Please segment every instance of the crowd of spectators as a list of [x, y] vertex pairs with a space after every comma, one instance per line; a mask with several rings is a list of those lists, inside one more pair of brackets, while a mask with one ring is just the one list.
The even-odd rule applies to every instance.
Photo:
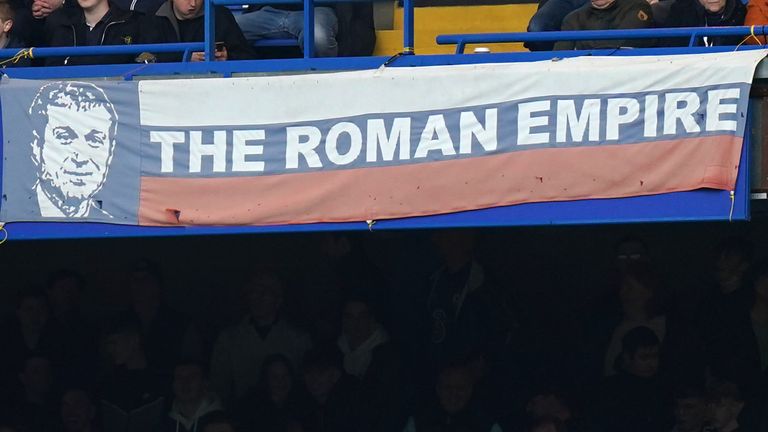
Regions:
[[[478, 259], [476, 234], [465, 229], [432, 233], [430, 246], [438, 258], [431, 269], [388, 268], [386, 264], [373, 262], [345, 235], [323, 235], [322, 271], [298, 262], [289, 267], [244, 269], [236, 303], [241, 313], [213, 332], [208, 321], [185, 315], [168, 305], [165, 286], [174, 278], [153, 261], [141, 259], [128, 269], [129, 304], [125, 311], [105, 314], [86, 313], [81, 298], [89, 282], [72, 269], [48, 274], [44, 286], [3, 287], [18, 290], [15, 308], [0, 329], [0, 432], [410, 432], [414, 431], [487, 432], [563, 431], [630, 432], [763, 432], [768, 428], [768, 264], [753, 258], [753, 246], [742, 238], [730, 238], [717, 245], [710, 286], [698, 286], [701, 301], [673, 296], [643, 241], [629, 237], [616, 244], [613, 271], [600, 277], [604, 294], [563, 338], [545, 329], [566, 320], [562, 313], [545, 314]], [[548, 302], [547, 309], [563, 310], [556, 300]]]
[[[0, 48], [92, 46], [200, 42], [204, 40], [204, 0], [0, 0]], [[298, 48], [303, 50], [303, 13], [301, 5], [280, 4], [251, 6], [236, 17], [228, 7], [215, 6], [216, 49], [215, 61], [263, 58], [270, 55], [292, 56], [291, 41], [298, 43]], [[315, 8], [315, 47], [317, 57], [372, 55], [375, 40], [372, 4], [364, 2], [330, 4]], [[112, 64], [181, 61], [183, 53], [154, 53], [149, 51], [130, 55], [85, 56], [48, 59], [44, 62], [34, 63], [48, 66], [94, 64]], [[283, 45], [279, 51], [273, 52], [259, 48], [257, 42], [263, 39], [281, 39]], [[28, 57], [19, 61], [5, 62], [4, 66], [28, 66], [33, 63]], [[191, 61], [204, 60], [203, 52], [193, 52]]]

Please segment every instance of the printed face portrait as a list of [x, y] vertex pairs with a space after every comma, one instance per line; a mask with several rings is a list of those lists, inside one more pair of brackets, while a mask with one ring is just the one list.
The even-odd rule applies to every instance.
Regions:
[[102, 187], [106, 179], [114, 149], [117, 118], [114, 108], [101, 89], [89, 83], [69, 83], [59, 82], [46, 85], [40, 91], [31, 106], [30, 113], [35, 121], [34, 138], [32, 143], [33, 161], [37, 167], [40, 187], [64, 206], [74, 206], [93, 197]]

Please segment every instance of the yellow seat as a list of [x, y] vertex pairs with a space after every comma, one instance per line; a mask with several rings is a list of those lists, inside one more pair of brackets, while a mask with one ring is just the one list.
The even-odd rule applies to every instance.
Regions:
[[[507, 5], [465, 6], [415, 7], [415, 50], [417, 54], [440, 54], [453, 53], [456, 47], [448, 45], [437, 45], [435, 41], [436, 36], [442, 34], [474, 33], [517, 32], [525, 31], [530, 18], [536, 10], [537, 4], [511, 4]], [[395, 6], [394, 30], [378, 30], [375, 55], [393, 55], [402, 51], [403, 8]], [[466, 52], [471, 52], [477, 46], [489, 47], [492, 52], [525, 51], [521, 44], [516, 44], [494, 44], [468, 45]]]

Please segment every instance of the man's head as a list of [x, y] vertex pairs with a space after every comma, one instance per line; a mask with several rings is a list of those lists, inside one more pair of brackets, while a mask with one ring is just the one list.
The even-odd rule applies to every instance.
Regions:
[[676, 430], [680, 432], [698, 432], [702, 430], [706, 420], [707, 408], [707, 402], [704, 390], [697, 387], [689, 385], [690, 386], [682, 386], [675, 390], [674, 395], [674, 412], [676, 424]]
[[710, 420], [711, 424], [716, 430], [723, 431], [727, 431], [734, 430], [738, 424], [738, 418], [745, 404], [745, 401], [738, 386], [732, 382], [722, 381], [712, 385], [708, 392], [708, 401], [710, 413]]
[[659, 357], [660, 341], [656, 334], [649, 327], [636, 327], [628, 332], [622, 340], [622, 362], [623, 370], [631, 375], [643, 378], [649, 378], [653, 377], [657, 374], [659, 366]]
[[25, 359], [19, 374], [19, 379], [23, 386], [27, 396], [36, 399], [44, 399], [48, 397], [53, 387], [53, 372], [50, 359], [41, 355], [34, 355]]
[[127, 366], [138, 356], [144, 356], [140, 327], [138, 323], [130, 319], [118, 319], [105, 333], [105, 350], [112, 362], [116, 366]]
[[35, 286], [21, 293], [17, 302], [16, 315], [21, 327], [28, 331], [37, 332], [41, 332], [48, 320], [48, 307], [45, 294]]
[[83, 277], [79, 273], [69, 270], [59, 270], [49, 275], [46, 287], [46, 292], [48, 300], [53, 310], [54, 315], [58, 316], [75, 311], [79, 308], [80, 298], [85, 282]]
[[470, 261], [473, 256], [475, 245], [475, 234], [473, 230], [469, 229], [453, 229], [451, 230], [443, 230], [434, 232], [432, 236], [432, 241], [435, 246], [437, 251], [450, 270], [456, 270]]
[[452, 415], [463, 411], [468, 405], [472, 397], [474, 386], [474, 381], [471, 371], [467, 368], [463, 366], [450, 366], [443, 368], [439, 376], [436, 390], [440, 405], [445, 412]]
[[725, 8], [727, 0], [698, 0], [701, 5], [708, 13], [715, 14], [721, 13]]
[[163, 275], [160, 266], [156, 262], [146, 259], [142, 259], [135, 264], [130, 273], [129, 280], [131, 295], [131, 299], [135, 308], [140, 309], [148, 307], [153, 308], [157, 307], [162, 301], [162, 293]]
[[741, 287], [742, 279], [749, 267], [754, 253], [754, 248], [753, 244], [744, 238], [736, 237], [732, 237], [721, 242], [715, 247], [717, 279], [722, 292], [726, 293], [731, 292]]
[[325, 403], [339, 380], [343, 374], [343, 358], [342, 354], [335, 345], [321, 345], [307, 352], [304, 357], [304, 377], [307, 390], [312, 398], [321, 405]]
[[102, 90], [90, 83], [74, 82], [55, 82], [43, 86], [35, 97], [29, 110], [33, 123], [32, 159], [37, 167], [40, 185], [47, 193], [52, 194], [65, 205], [75, 207], [94, 196], [103, 186], [113, 154], [117, 128], [117, 115], [112, 104]]
[[274, 354], [267, 357], [263, 362], [261, 374], [261, 381], [269, 393], [271, 399], [275, 402], [281, 403], [287, 399], [293, 388], [294, 374], [292, 365], [289, 359], [285, 356], [281, 354]]
[[270, 323], [275, 320], [279, 312], [283, 302], [283, 283], [276, 273], [270, 272], [265, 272], [254, 275], [247, 283], [244, 290], [245, 298], [252, 318], [257, 321], [265, 323]]
[[10, 32], [13, 26], [15, 16], [14, 11], [12, 7], [7, 0], [0, 0], [0, 38], [7, 36]]
[[177, 363], [174, 369], [173, 378], [173, 389], [175, 400], [181, 402], [199, 402], [203, 400], [208, 393], [208, 388], [207, 367], [200, 362], [189, 360]]
[[377, 326], [376, 318], [368, 300], [361, 297], [349, 299], [345, 302], [342, 319], [342, 331], [350, 345], [354, 348], [360, 345], [370, 338], [376, 330]]
[[181, 20], [193, 19], [201, 15], [204, 2], [201, 0], [171, 0], [174, 12], [177, 18]]
[[96, 416], [96, 408], [94, 404], [93, 399], [86, 390], [78, 389], [70, 389], [63, 394], [61, 405], [61, 412], [64, 428], [66, 432], [87, 432], [91, 431], [91, 426]]
[[621, 239], [614, 247], [615, 255], [615, 262], [618, 269], [623, 272], [637, 263], [646, 263], [650, 261], [647, 244], [642, 239], [628, 236]]

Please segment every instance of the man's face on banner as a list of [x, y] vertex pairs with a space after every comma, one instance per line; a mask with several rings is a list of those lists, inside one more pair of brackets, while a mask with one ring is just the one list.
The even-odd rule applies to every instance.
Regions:
[[49, 106], [47, 124], [42, 139], [40, 163], [40, 175], [41, 181], [60, 191], [64, 200], [83, 200], [89, 198], [99, 190], [105, 179], [112, 150], [112, 139], [110, 132], [112, 121], [109, 113], [104, 106], [96, 106], [86, 111], [78, 111], [75, 106]]

